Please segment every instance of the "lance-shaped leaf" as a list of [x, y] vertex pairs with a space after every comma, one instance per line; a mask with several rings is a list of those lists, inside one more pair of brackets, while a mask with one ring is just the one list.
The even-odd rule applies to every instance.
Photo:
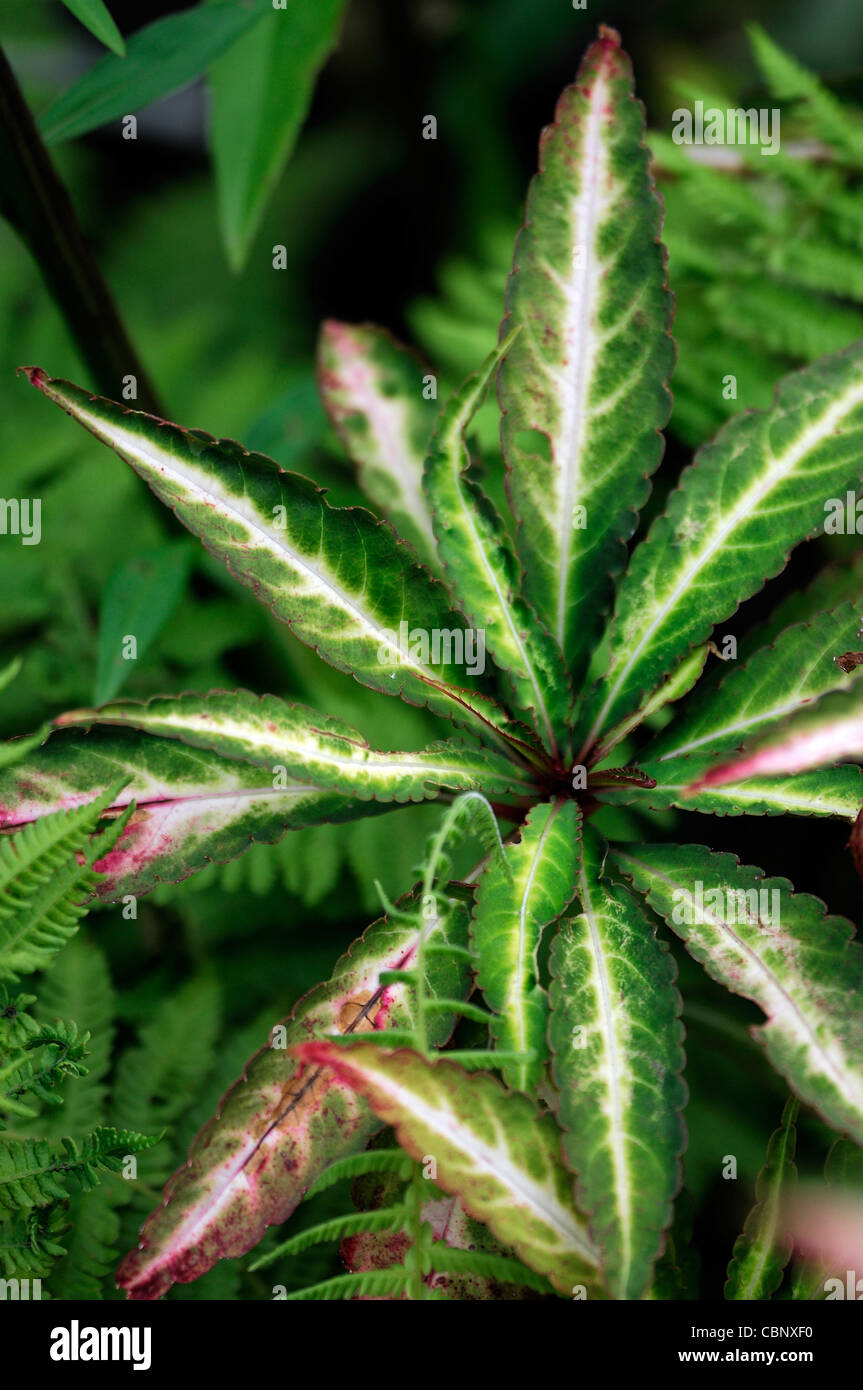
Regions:
[[856, 676], [849, 690], [836, 691], [826, 696], [813, 708], [804, 708], [792, 715], [752, 750], [712, 765], [693, 781], [692, 792], [721, 787], [728, 783], [756, 778], [798, 773], [840, 760], [863, 758], [863, 671]]
[[507, 721], [490, 698], [459, 688], [481, 665], [462, 617], [448, 611], [444, 587], [423, 569], [387, 526], [362, 508], [331, 508], [316, 484], [229, 440], [218, 441], [201, 431], [187, 430], [90, 394], [70, 383], [50, 379], [38, 368], [27, 368], [29, 380], [128, 463], [218, 559], [307, 644], [331, 664], [354, 675], [361, 683], [486, 731]]
[[[258, 1244], [268, 1226], [287, 1220], [312, 1182], [335, 1159], [361, 1150], [380, 1125], [369, 1107], [343, 1079], [309, 1059], [301, 1061], [287, 1049], [323, 1034], [348, 1034], [412, 1027], [412, 1000], [405, 983], [380, 984], [384, 972], [409, 970], [415, 963], [419, 937], [417, 925], [383, 919], [374, 924], [338, 963], [331, 979], [300, 1000], [289, 1020], [273, 1029], [269, 1042], [253, 1058], [194, 1143], [187, 1162], [168, 1183], [163, 1200], [144, 1225], [139, 1246], [120, 1264], [117, 1283], [135, 1299], [160, 1298], [173, 1282], [189, 1282], [207, 1272], [220, 1258], [240, 1256]], [[464, 999], [470, 985], [464, 965], [439, 952], [426, 955], [428, 987], [431, 997]], [[425, 921], [426, 942], [465, 949], [468, 913], [462, 904], [438, 897], [441, 916]], [[450, 1034], [453, 1019], [437, 1011], [430, 1022], [431, 1042], [440, 1046]]]
[[504, 1080], [514, 1089], [532, 1091], [544, 1075], [548, 999], [539, 981], [538, 953], [544, 929], [559, 917], [574, 896], [579, 859], [580, 813], [574, 800], [536, 805], [521, 828], [518, 842], [506, 847], [502, 856], [493, 859], [480, 879], [476, 891], [471, 933], [477, 960], [477, 979], [488, 1005], [496, 1016], [491, 1026], [495, 1042], [501, 1050], [535, 1054], [531, 1059], [507, 1064], [503, 1069]]
[[611, 601], [611, 576], [623, 566], [626, 543], [649, 491], [648, 477], [659, 464], [671, 400], [666, 385], [674, 360], [669, 330], [672, 308], [660, 242], [661, 210], [649, 172], [642, 107], [634, 100], [631, 68], [614, 31], [604, 29], [585, 57], [574, 85], [565, 91], [540, 146], [540, 171], [532, 182], [507, 293], [507, 313], [501, 335], [520, 324], [523, 330], [502, 366], [499, 381], [503, 417], [502, 438], [529, 599], [562, 648], [575, 680], [581, 675], [592, 652], [604, 609]]
[[509, 349], [515, 335], [510, 335], [444, 408], [424, 471], [423, 484], [431, 511], [438, 550], [458, 605], [475, 627], [484, 631], [486, 648], [505, 675], [515, 708], [532, 713], [533, 721], [547, 749], [556, 754], [559, 736], [565, 729], [572, 696], [561, 651], [555, 639], [540, 624], [535, 612], [520, 594], [519, 568], [501, 519], [490, 500], [469, 473], [470, 460], [464, 435], [481, 402], [494, 368]]
[[853, 601], [860, 605], [860, 597], [863, 592], [863, 552], [859, 552], [850, 561], [830, 564], [820, 571], [806, 590], [795, 589], [775, 608], [767, 618], [748, 631], [737, 644], [737, 660], [745, 663], [763, 647], [774, 643], [787, 627], [802, 622], [812, 623], [818, 616]]
[[127, 40], [125, 56], [106, 55], [93, 64], [75, 84], [60, 95], [40, 117], [40, 126], [47, 144], [79, 136], [193, 83], [234, 41], [259, 21], [264, 10], [263, 0], [247, 5], [231, 0], [217, 0], [209, 5], [182, 9], [138, 30]]
[[647, 1288], [680, 1181], [679, 1157], [686, 1138], [680, 1113], [687, 1095], [679, 1074], [683, 1064], [681, 1010], [674, 964], [634, 894], [602, 877], [603, 841], [587, 830], [577, 892], [584, 912], [560, 925], [551, 951], [551, 1019], [549, 1028], [558, 1117], [565, 1132], [563, 1144], [567, 1164], [576, 1175], [577, 1203], [589, 1218], [591, 1235], [602, 1256], [603, 1279], [609, 1292], [618, 1299], [639, 1299]]
[[535, 787], [526, 771], [494, 751], [454, 740], [437, 742], [419, 753], [372, 750], [359, 732], [341, 720], [271, 695], [259, 696], [242, 690], [154, 698], [147, 703], [117, 702], [92, 710], [75, 710], [54, 721], [59, 725], [121, 725], [215, 752], [226, 759], [238, 759], [321, 789], [384, 802], [417, 801], [436, 796], [439, 789], [454, 791], [482, 789], [491, 797], [530, 796]]
[[863, 345], [856, 345], [783, 379], [770, 410], [739, 415], [720, 430], [714, 442], [701, 449], [635, 555], [620, 587], [611, 634], [609, 670], [588, 703], [585, 719], [585, 748], [609, 725], [639, 705], [644, 692], [652, 690], [692, 645], [706, 640], [714, 624], [724, 619], [782, 569], [792, 548], [822, 527], [825, 517], [825, 501], [858, 486], [863, 435]]
[[389, 1053], [360, 1042], [349, 1049], [318, 1041], [295, 1049], [305, 1061], [326, 1066], [367, 1100], [381, 1120], [394, 1127], [401, 1146], [414, 1157], [434, 1156], [437, 1186], [458, 1197], [467, 1212], [487, 1225], [494, 1235], [532, 1269], [547, 1276], [559, 1291], [569, 1294], [575, 1284], [592, 1284], [597, 1255], [571, 1199], [569, 1178], [559, 1158], [559, 1135], [552, 1119], [542, 1115], [525, 1096], [505, 1092], [498, 1081], [487, 1073], [469, 1073], [446, 1061], [432, 1062], [407, 1049]]
[[768, 1020], [753, 1033], [765, 1045], [770, 1062], [802, 1100], [813, 1105], [830, 1125], [862, 1141], [863, 1126], [863, 949], [850, 939], [850, 923], [827, 915], [823, 903], [811, 896], [795, 893], [786, 879], [767, 879], [755, 868], [741, 866], [733, 855], [713, 853], [697, 845], [635, 845], [615, 848], [611, 859], [633, 882], [713, 978], [762, 1007]]
[[125, 45], [121, 34], [103, 0], [62, 0], [65, 6], [98, 40], [122, 58], [125, 53]]
[[108, 900], [149, 891], [157, 882], [181, 880], [212, 861], [227, 863], [258, 841], [274, 843], [286, 830], [373, 813], [377, 804], [360, 801], [244, 763], [232, 761], [211, 752], [185, 747], [176, 739], [161, 739], [133, 730], [94, 728], [88, 734], [73, 730], [56, 734], [21, 765], [0, 769], [0, 829], [16, 828], [56, 811], [79, 807], [119, 778], [131, 779], [104, 814], [118, 815], [134, 800], [137, 804], [115, 848], [93, 866], [107, 877], [97, 886], [97, 895]]
[[234, 43], [229, 53], [215, 63], [209, 77], [210, 111], [210, 144], [214, 161], [222, 229], [232, 268], [241, 269], [267, 201], [276, 185], [308, 111], [317, 73], [336, 42], [346, 0], [317, 0], [312, 4], [293, 4], [287, 7], [267, 6], [257, 24]]
[[432, 560], [436, 550], [430, 515], [422, 491], [423, 463], [435, 422], [436, 406], [424, 395], [425, 367], [418, 357], [396, 341], [386, 330], [371, 326], [351, 325], [332, 320], [323, 323], [318, 346], [318, 381], [324, 405], [349, 454], [357, 466], [361, 484], [377, 510], [392, 521], [398, 533], [412, 542], [423, 559]]
[[718, 771], [716, 758], [707, 752], [668, 762], [639, 762], [638, 770], [655, 786], [626, 783], [598, 788], [596, 794], [602, 802], [615, 805], [636, 805], [642, 809], [665, 810], [677, 806], [704, 813], [722, 815], [786, 815], [833, 817], [854, 821], [863, 803], [863, 768], [848, 764], [808, 773], [783, 776], [753, 776], [744, 781], [733, 780], [719, 786], [705, 784], [714, 770]]
[[769, 1141], [765, 1165], [758, 1177], [756, 1187], [756, 1204], [747, 1217], [743, 1231], [735, 1243], [724, 1291], [726, 1299], [753, 1301], [769, 1299], [781, 1284], [784, 1270], [791, 1254], [792, 1242], [785, 1229], [783, 1204], [796, 1183], [796, 1168], [794, 1162], [798, 1105], [793, 1098], [786, 1103], [781, 1124]]
[[716, 691], [697, 692], [680, 714], [645, 750], [640, 762], [677, 763], [693, 754], [718, 754], [746, 743], [770, 726], [831, 691], [849, 686], [851, 676], [837, 659], [858, 643], [858, 635], [863, 619], [863, 601], [845, 603], [834, 611], [818, 613], [809, 623], [792, 625], [743, 665], [734, 663]]

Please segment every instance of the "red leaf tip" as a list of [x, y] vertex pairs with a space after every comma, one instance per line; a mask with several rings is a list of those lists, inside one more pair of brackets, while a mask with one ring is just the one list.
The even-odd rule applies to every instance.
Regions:
[[29, 383], [42, 391], [50, 379], [48, 374], [44, 370], [39, 367], [33, 366], [21, 366], [17, 368], [17, 373], [22, 373], [27, 376]]
[[619, 32], [614, 28], [601, 23], [598, 29], [598, 41], [608, 43], [609, 45], [617, 48], [621, 48], [621, 37]]

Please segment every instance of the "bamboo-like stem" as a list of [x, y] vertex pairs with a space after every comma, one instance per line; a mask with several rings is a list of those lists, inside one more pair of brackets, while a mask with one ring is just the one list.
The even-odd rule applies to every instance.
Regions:
[[154, 389], [130, 341], [111, 294], [77, 218], [68, 194], [58, 175], [3, 50], [0, 47], [0, 211], [21, 236], [36, 261], [45, 282], [93, 376], [95, 388], [115, 400], [120, 396], [124, 376], [136, 377], [138, 407], [157, 415], [163, 415]]

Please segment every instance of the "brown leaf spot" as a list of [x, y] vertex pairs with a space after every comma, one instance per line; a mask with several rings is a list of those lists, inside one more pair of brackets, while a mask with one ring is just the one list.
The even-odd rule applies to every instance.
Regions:
[[863, 651], [854, 652], [850, 651], [834, 658], [836, 663], [842, 672], [847, 674], [852, 672], [863, 663]]

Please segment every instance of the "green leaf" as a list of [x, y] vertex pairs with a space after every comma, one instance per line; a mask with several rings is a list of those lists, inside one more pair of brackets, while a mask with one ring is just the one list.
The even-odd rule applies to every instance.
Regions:
[[357, 465], [361, 486], [381, 514], [391, 520], [397, 531], [414, 545], [420, 557], [428, 561], [435, 557], [435, 541], [428, 507], [422, 493], [422, 469], [436, 417], [436, 406], [423, 395], [424, 364], [385, 330], [371, 326], [348, 325], [330, 319], [322, 325], [318, 347], [318, 379], [322, 400], [351, 460]]
[[0, 978], [16, 978], [46, 966], [75, 933], [87, 909], [83, 904], [101, 881], [94, 867], [97, 861], [112, 853], [125, 828], [129, 817], [129, 808], [97, 835], [92, 833], [101, 817], [108, 814], [122, 792], [120, 782], [76, 808], [62, 808], [37, 824], [26, 825], [18, 834], [0, 839]]
[[691, 755], [679, 763], [639, 762], [639, 771], [656, 782], [655, 788], [624, 784], [597, 789], [597, 798], [610, 805], [632, 805], [642, 809], [665, 810], [675, 806], [708, 814], [729, 815], [785, 815], [831, 817], [854, 821], [863, 803], [863, 769], [849, 765], [786, 776], [753, 776], [738, 782], [736, 770], [728, 785], [713, 785], [707, 781], [724, 766], [708, 753]]
[[140, 659], [170, 618], [183, 592], [192, 558], [190, 544], [172, 542], [133, 557], [125, 562], [109, 579], [102, 597], [99, 626], [98, 666], [93, 696], [94, 703], [101, 704], [114, 697], [133, 668], [133, 660], [124, 656], [124, 646], [130, 636], [136, 640], [135, 659]]
[[112, 1065], [113, 1023], [115, 1002], [108, 965], [104, 955], [91, 941], [84, 942], [78, 937], [64, 947], [42, 978], [36, 1010], [37, 1016], [43, 1024], [58, 1018], [74, 1018], [81, 1030], [89, 1033], [86, 1061], [86, 1073], [65, 1088], [62, 1107], [40, 1121], [42, 1134], [49, 1138], [65, 1134], [75, 1138], [82, 1138], [105, 1119], [106, 1079]]
[[[326, 1033], [346, 1034], [410, 1027], [413, 1019], [412, 995], [405, 983], [379, 984], [386, 971], [407, 969], [414, 963], [420, 936], [415, 923], [383, 918], [372, 926], [337, 964], [332, 979], [304, 996], [283, 1026], [276, 1027], [224, 1098], [218, 1112], [196, 1139], [188, 1160], [168, 1183], [163, 1200], [143, 1226], [140, 1245], [121, 1263], [117, 1282], [135, 1299], [159, 1298], [174, 1281], [187, 1282], [207, 1272], [219, 1259], [245, 1254], [260, 1241], [268, 1226], [287, 1220], [309, 1187], [333, 1161], [361, 1150], [380, 1125], [352, 1089], [318, 1066], [304, 1067], [286, 1048]], [[465, 998], [470, 986], [464, 963], [435, 952], [426, 955], [429, 996]], [[467, 945], [467, 911], [460, 903], [447, 901], [440, 917], [427, 923], [427, 944]], [[453, 1018], [436, 1012], [428, 1021], [433, 1044], [446, 1042], [453, 1025]]]
[[121, 34], [103, 0], [62, 0], [66, 7], [97, 39], [121, 58], [125, 56], [125, 45]]
[[124, 1052], [117, 1067], [111, 1109], [112, 1116], [119, 1126], [132, 1130], [156, 1132], [163, 1139], [139, 1165], [139, 1178], [148, 1186], [163, 1184], [173, 1167], [172, 1150], [175, 1129], [189, 1106], [189, 1097], [197, 1096], [211, 1069], [220, 1029], [222, 1009], [221, 993], [212, 977], [205, 972], [187, 981], [175, 994], [161, 1000], [141, 1027], [136, 1044]]
[[662, 452], [661, 431], [670, 415], [671, 398], [666, 386], [674, 360], [669, 330], [672, 310], [660, 240], [661, 208], [649, 173], [642, 108], [633, 98], [632, 71], [614, 31], [601, 29], [599, 39], [588, 51], [574, 85], [565, 90], [540, 147], [540, 170], [529, 191], [525, 225], [517, 241], [502, 333], [519, 324], [523, 330], [500, 369], [502, 437], [529, 598], [562, 649], [576, 681], [583, 675], [611, 598], [611, 576], [622, 568], [628, 542]]
[[858, 487], [863, 426], [863, 346], [858, 345], [783, 379], [771, 410], [740, 415], [723, 427], [714, 442], [701, 449], [646, 538], [634, 553], [628, 573], [620, 585], [610, 643], [610, 664], [603, 683], [589, 700], [585, 720], [585, 749], [606, 726], [638, 706], [645, 692], [654, 689], [692, 645], [705, 641], [714, 624], [730, 616], [738, 605], [784, 568], [790, 548], [819, 531], [825, 516], [825, 500]]
[[559, 1137], [552, 1119], [541, 1114], [526, 1096], [506, 1092], [495, 1078], [483, 1073], [469, 1074], [446, 1060], [433, 1062], [407, 1050], [387, 1053], [362, 1042], [347, 1048], [316, 1041], [294, 1049], [305, 1062], [325, 1066], [367, 1100], [381, 1120], [394, 1127], [400, 1144], [417, 1160], [429, 1155], [436, 1160], [436, 1184], [459, 1199], [466, 1212], [487, 1225], [492, 1234], [536, 1272], [547, 1275], [557, 1289], [568, 1295], [576, 1283], [593, 1287], [597, 1254], [571, 1201], [569, 1178], [559, 1158]]
[[[836, 661], [858, 643], [860, 606], [849, 602], [833, 611], [814, 615], [810, 624], [792, 625], [742, 665], [736, 664], [719, 685], [697, 692], [678, 717], [639, 755], [639, 769], [657, 784], [648, 791], [624, 786], [601, 794], [603, 799], [617, 804], [628, 802], [659, 809], [674, 807], [721, 814], [790, 814], [835, 816], [854, 821], [863, 802], [863, 770], [846, 765], [820, 773], [791, 776], [754, 776], [741, 785], [710, 785], [707, 780], [727, 759], [722, 757], [796, 711], [813, 706], [824, 694], [847, 687], [852, 677]], [[692, 795], [693, 782], [702, 789]]]
[[260, 20], [264, 9], [262, 0], [250, 5], [238, 0], [221, 0], [217, 3], [179, 11], [141, 29], [128, 39], [125, 57], [107, 55], [95, 63], [83, 77], [51, 104], [38, 123], [48, 145], [77, 137], [162, 98], [193, 82], [237, 39]]
[[59, 725], [116, 725], [137, 729], [268, 769], [272, 775], [282, 771], [293, 781], [309, 782], [321, 790], [335, 791], [361, 800], [414, 801], [435, 797], [440, 789], [458, 791], [481, 789], [494, 798], [532, 794], [536, 787], [530, 776], [499, 753], [455, 740], [439, 741], [419, 753], [374, 751], [356, 730], [341, 720], [271, 695], [257, 696], [243, 690], [199, 695], [189, 693], [176, 697], [155, 697], [146, 704], [128, 702], [109, 704], [97, 710], [74, 711], [57, 719]]
[[86, 733], [70, 730], [57, 733], [22, 766], [0, 770], [0, 827], [12, 828], [37, 822], [56, 811], [78, 807], [118, 777], [132, 778], [125, 790], [110, 798], [106, 811], [115, 815], [126, 811], [133, 800], [136, 806], [115, 848], [101, 858], [94, 867], [106, 877], [95, 888], [99, 896], [112, 902], [127, 894], [145, 893], [160, 881], [176, 882], [214, 860], [222, 864], [244, 852], [253, 841], [275, 842], [288, 829], [373, 813], [375, 806], [315, 788], [307, 782], [275, 777], [248, 763], [232, 761], [206, 751], [186, 748], [178, 740], [157, 738], [135, 731], [96, 727]]
[[646, 896], [651, 907], [665, 919], [712, 978], [763, 1008], [767, 1022], [752, 1032], [764, 1044], [771, 1063], [803, 1101], [813, 1105], [829, 1124], [861, 1141], [863, 1137], [863, 1013], [863, 948], [848, 939], [852, 930], [846, 920], [825, 915], [824, 905], [816, 898], [794, 892], [786, 879], [765, 879], [760, 870], [741, 866], [733, 855], [712, 853], [699, 845], [630, 845], [613, 850], [611, 860]]
[[548, 999], [539, 982], [538, 954], [544, 929], [561, 915], [575, 894], [579, 857], [580, 813], [574, 800], [535, 806], [521, 827], [519, 841], [506, 847], [502, 858], [493, 859], [478, 882], [470, 934], [477, 959], [477, 979], [489, 1008], [497, 1015], [491, 1026], [497, 1048], [523, 1053], [533, 1051], [534, 1058], [502, 1067], [504, 1079], [511, 1088], [530, 1092], [541, 1082], [545, 1069]]
[[576, 1200], [589, 1219], [591, 1236], [602, 1255], [603, 1279], [610, 1294], [619, 1299], [639, 1299], [647, 1289], [680, 1182], [680, 1156], [686, 1140], [680, 1112], [688, 1094], [679, 1074], [683, 1064], [681, 1010], [674, 963], [636, 898], [624, 887], [612, 884], [601, 875], [605, 846], [595, 832], [586, 832], [578, 888], [583, 914], [560, 925], [551, 951], [551, 1018], [549, 1030], [558, 1117], [565, 1134], [563, 1145], [567, 1165], [577, 1175]]
[[63, 1236], [67, 1252], [51, 1273], [50, 1288], [52, 1296], [60, 1301], [75, 1300], [95, 1301], [102, 1299], [102, 1290], [116, 1262], [119, 1231], [119, 1218], [115, 1209], [113, 1194], [103, 1186], [75, 1196], [69, 1210], [70, 1230]]
[[736, 1241], [724, 1291], [725, 1299], [752, 1301], [767, 1300], [779, 1287], [792, 1250], [792, 1239], [783, 1229], [782, 1205], [796, 1181], [794, 1158], [796, 1143], [796, 1121], [799, 1107], [795, 1100], [789, 1099], [784, 1110], [781, 1124], [769, 1141], [765, 1165], [758, 1177], [756, 1188], [756, 1204], [747, 1217], [743, 1232]]
[[[730, 783], [785, 774], [800, 774], [810, 769], [841, 760], [863, 758], [863, 672], [858, 672], [849, 688], [828, 693], [812, 707], [801, 707], [773, 731], [755, 744], [753, 749], [711, 765], [692, 781], [692, 795]], [[830, 773], [816, 774], [813, 780], [829, 779]]]
[[51, 1146], [44, 1140], [0, 1140], [0, 1207], [13, 1211], [25, 1211], [67, 1197], [65, 1182], [71, 1178], [79, 1189], [88, 1191], [97, 1185], [103, 1172], [119, 1172], [127, 1156], [142, 1151], [157, 1142], [156, 1138], [108, 1127], [99, 1127], [80, 1144], [66, 1137], [59, 1146]]
[[475, 628], [484, 630], [486, 648], [505, 676], [515, 708], [530, 715], [546, 748], [556, 755], [559, 735], [565, 732], [573, 698], [560, 648], [555, 640], [540, 624], [535, 612], [520, 594], [519, 567], [502, 522], [492, 503], [469, 473], [470, 463], [465, 434], [484, 396], [493, 370], [511, 348], [515, 334], [509, 336], [443, 409], [424, 472], [423, 485], [433, 521], [439, 555], [450, 581], [454, 598]]
[[242, 269], [268, 199], [275, 188], [307, 115], [317, 74], [336, 42], [346, 0], [305, 0], [280, 9], [269, 8], [258, 23], [232, 45], [230, 52], [213, 64], [209, 78], [210, 108], [210, 144], [215, 168], [221, 224], [230, 263], [234, 271]]
[[29, 380], [129, 463], [207, 548], [324, 659], [374, 689], [396, 695], [490, 734], [507, 722], [502, 710], [487, 696], [462, 688], [472, 672], [481, 673], [482, 662], [461, 617], [448, 611], [443, 586], [419, 566], [389, 528], [361, 508], [332, 508], [316, 484], [229, 440], [217, 441], [201, 431], [189, 431], [96, 397], [69, 383], [51, 380], [37, 368], [27, 368]]
[[774, 98], [784, 102], [798, 100], [804, 103], [813, 131], [839, 151], [843, 159], [859, 168], [861, 163], [860, 141], [861, 127], [856, 112], [840, 103], [817, 78], [771, 40], [759, 24], [751, 23], [746, 28], [754, 56]]
[[791, 626], [774, 639], [771, 645], [760, 648], [745, 664], [729, 663], [729, 672], [716, 691], [697, 692], [674, 721], [647, 746], [639, 763], [678, 763], [692, 754], [717, 754], [738, 747], [778, 721], [833, 690], [847, 687], [851, 677], [836, 661], [856, 645], [863, 612], [860, 601], [846, 603], [831, 612], [820, 612], [809, 622]]

